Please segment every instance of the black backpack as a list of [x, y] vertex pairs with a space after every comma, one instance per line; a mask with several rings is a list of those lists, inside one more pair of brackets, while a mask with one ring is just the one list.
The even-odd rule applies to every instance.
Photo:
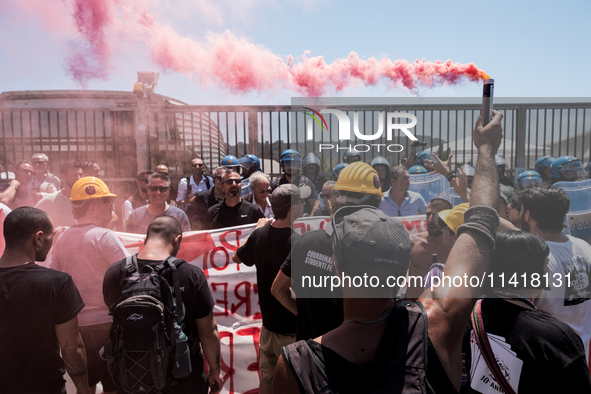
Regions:
[[[177, 267], [185, 261], [171, 256], [156, 266], [146, 266], [138, 273], [137, 255], [127, 257], [121, 264], [121, 275], [123, 279], [120, 285], [119, 298], [110, 308], [109, 314], [114, 316], [110, 332], [110, 340], [101, 350], [101, 356], [106, 353], [105, 358], [110, 374], [123, 392], [130, 394], [160, 394], [162, 389], [174, 386], [191, 373], [190, 354], [186, 336], [182, 331], [181, 323], [184, 318], [184, 307], [182, 301]], [[172, 278], [172, 288], [165, 277]]]

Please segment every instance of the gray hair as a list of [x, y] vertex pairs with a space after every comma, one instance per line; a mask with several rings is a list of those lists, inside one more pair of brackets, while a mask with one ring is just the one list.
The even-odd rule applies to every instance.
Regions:
[[257, 184], [263, 180], [266, 180], [270, 182], [270, 177], [266, 174], [260, 171], [257, 171], [250, 176], [250, 185], [254, 185]]
[[400, 165], [391, 168], [391, 179], [395, 180], [396, 181], [399, 175], [404, 172], [408, 172], [408, 169], [404, 166]]
[[328, 181], [323, 184], [322, 188], [328, 187], [332, 189], [334, 189], [334, 187], [336, 184], [336, 182], [334, 181]]
[[47, 161], [49, 161], [48, 156], [46, 154], [42, 153], [36, 153], [32, 155], [32, 159], [33, 161], [35, 157], [38, 156], [42, 158]]
[[171, 185], [171, 181], [169, 176], [159, 173], [154, 173], [148, 176], [148, 184], [150, 183], [152, 179], [159, 179], [163, 180], [167, 182], [167, 187], [171, 188], [170, 187]]

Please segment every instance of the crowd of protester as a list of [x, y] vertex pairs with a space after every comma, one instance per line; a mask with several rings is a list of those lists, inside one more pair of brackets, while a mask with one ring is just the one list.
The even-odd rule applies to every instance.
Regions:
[[[0, 195], [0, 206], [6, 214], [4, 225], [5, 249], [0, 261], [0, 353], [0, 393], [64, 393], [64, 367], [80, 393], [94, 393], [100, 381], [105, 394], [123, 392], [130, 383], [109, 369], [106, 361], [116, 350], [111, 342], [116, 334], [113, 310], [120, 302], [134, 272], [167, 272], [163, 264], [178, 253], [185, 232], [256, 224], [256, 229], [232, 257], [234, 263], [255, 266], [262, 323], [259, 344], [260, 393], [418, 392], [441, 393], [591, 392], [588, 362], [591, 337], [591, 245], [567, 233], [570, 202], [567, 194], [553, 183], [579, 181], [588, 178], [581, 161], [571, 156], [539, 158], [534, 170], [522, 172], [513, 182], [506, 174], [506, 159], [496, 154], [502, 137], [502, 115], [496, 112], [488, 126], [479, 118], [472, 133], [479, 160], [473, 165], [460, 163], [454, 167], [452, 154], [444, 161], [427, 149], [417, 154], [415, 142], [404, 165], [391, 166], [383, 156], [364, 164], [359, 153], [348, 151], [327, 180], [321, 173], [321, 160], [311, 152], [303, 157], [291, 148], [280, 156], [282, 174], [273, 179], [262, 171], [256, 155], [226, 156], [210, 174], [199, 156], [190, 161], [192, 172], [173, 187], [166, 164], [137, 172], [136, 189], [124, 202], [121, 220], [114, 212], [115, 195], [101, 178], [99, 163], [68, 161], [61, 165], [59, 178], [48, 171], [48, 157], [40, 152], [15, 166], [15, 176]], [[196, 266], [176, 260], [170, 275], [181, 283], [176, 297], [178, 330], [188, 337], [189, 373], [149, 392], [184, 393], [215, 393], [221, 390], [220, 338], [213, 312], [215, 304], [204, 273]], [[317, 278], [367, 274], [385, 282], [388, 277], [405, 277], [405, 285], [383, 287], [342, 285], [335, 288], [302, 285], [302, 276]], [[463, 203], [455, 204], [443, 195], [426, 200], [420, 193], [410, 190], [414, 174], [441, 174]], [[328, 228], [296, 234], [293, 221], [305, 216], [331, 217]], [[146, 235], [144, 247], [131, 257], [112, 229]], [[456, 286], [441, 280], [447, 275], [496, 278], [487, 286]], [[399, 217], [425, 215], [426, 232], [410, 235]], [[51, 269], [34, 264], [45, 260], [52, 247]], [[512, 277], [525, 279], [507, 285]]]

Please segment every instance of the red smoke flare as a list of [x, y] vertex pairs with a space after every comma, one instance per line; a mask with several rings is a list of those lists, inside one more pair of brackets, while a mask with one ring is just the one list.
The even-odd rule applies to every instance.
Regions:
[[[319, 96], [332, 92], [340, 92], [348, 87], [359, 85], [372, 86], [386, 81], [392, 88], [401, 87], [414, 91], [421, 87], [430, 87], [455, 84], [463, 80], [477, 81], [485, 78], [485, 73], [472, 63], [464, 64], [451, 61], [397, 60], [370, 58], [364, 61], [353, 51], [345, 58], [326, 63], [322, 56], [311, 57], [308, 51], [297, 59], [290, 55], [283, 58], [264, 47], [226, 31], [220, 34], [210, 34], [203, 40], [181, 36], [172, 26], [160, 24], [154, 15], [145, 8], [149, 2], [138, 0], [70, 0], [73, 7], [72, 18], [80, 37], [70, 42], [66, 59], [66, 68], [69, 75], [84, 87], [92, 80], [106, 80], [111, 70], [110, 60], [114, 52], [122, 52], [123, 43], [130, 43], [139, 51], [144, 50], [151, 61], [164, 72], [174, 71], [200, 83], [204, 88], [213, 83], [235, 93], [258, 92], [288, 89], [307, 96]], [[20, 0], [25, 3], [34, 3], [39, 0]], [[63, 5], [58, 0], [56, 6]]]

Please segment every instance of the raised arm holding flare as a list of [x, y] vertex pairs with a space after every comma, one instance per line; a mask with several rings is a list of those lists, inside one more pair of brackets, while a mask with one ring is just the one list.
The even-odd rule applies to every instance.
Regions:
[[[483, 117], [479, 116], [473, 134], [473, 141], [478, 150], [478, 159], [470, 208], [465, 214], [464, 225], [458, 229], [458, 238], [448, 258], [444, 271], [447, 276], [473, 276], [482, 277], [488, 265], [490, 252], [494, 249], [494, 236], [499, 224], [497, 212], [500, 198], [494, 156], [500, 144], [502, 133], [501, 120], [504, 115], [494, 110], [494, 119], [487, 125], [483, 127]], [[465, 328], [468, 324], [470, 314], [476, 299], [480, 294], [482, 289], [470, 287], [456, 287], [446, 286], [444, 282], [441, 287], [426, 290], [419, 299], [426, 309], [429, 323], [429, 337], [446, 372], [456, 389], [460, 388], [462, 360], [461, 343]]]

